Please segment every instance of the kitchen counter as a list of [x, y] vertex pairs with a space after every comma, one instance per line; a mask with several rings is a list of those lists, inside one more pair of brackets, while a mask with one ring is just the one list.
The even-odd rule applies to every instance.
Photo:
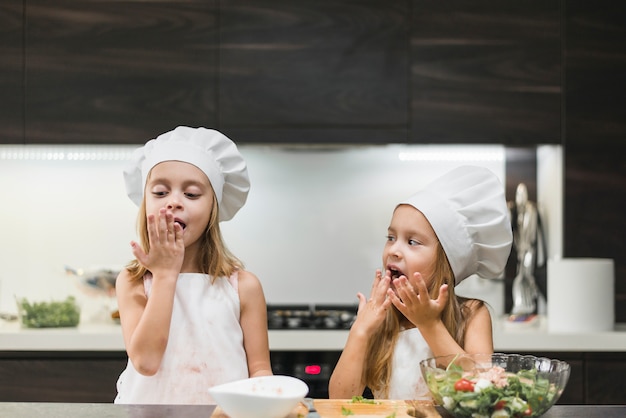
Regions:
[[[87, 416], [91, 418], [195, 418], [200, 417], [229, 418], [213, 405], [125, 405], [74, 403], [22, 403], [8, 402], [0, 404], [0, 415], [4, 418], [81, 418]], [[544, 418], [561, 418], [565, 417], [578, 418], [614, 418], [626, 416], [626, 406], [603, 406], [587, 405], [583, 406], [569, 405], [556, 405], [543, 415]], [[340, 413], [332, 414], [320, 412], [321, 418], [336, 418], [341, 417]], [[287, 417], [294, 418], [298, 416], [304, 416], [303, 408], [299, 408]], [[437, 410], [438, 414], [432, 416], [450, 417], [438, 407]], [[384, 416], [384, 414], [374, 414], [373, 415]]]
[[[75, 328], [47, 329], [24, 329], [16, 322], [8, 322], [0, 321], [0, 351], [125, 351], [120, 325], [114, 324], [85, 324]], [[597, 352], [626, 352], [626, 324], [617, 324], [614, 331], [608, 332], [566, 333], [553, 333], [548, 331], [544, 320], [540, 321], [537, 327], [512, 329], [503, 321], [494, 321], [494, 345], [496, 351], [519, 352], [558, 351]], [[274, 351], [298, 351], [302, 350], [335, 351], [342, 350], [349, 332], [341, 330], [269, 330], [270, 349]]]

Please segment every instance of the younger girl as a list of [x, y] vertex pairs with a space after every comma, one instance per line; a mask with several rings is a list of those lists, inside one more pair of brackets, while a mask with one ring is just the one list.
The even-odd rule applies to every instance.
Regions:
[[387, 242], [383, 252], [384, 274], [377, 270], [369, 299], [359, 292], [359, 310], [342, 354], [330, 379], [329, 394], [331, 398], [349, 398], [363, 394], [366, 387], [371, 390], [375, 398], [412, 399], [428, 396], [428, 389], [422, 378], [419, 362], [429, 357], [459, 353], [493, 353], [491, 318], [487, 308], [482, 301], [457, 297], [453, 287], [472, 274], [487, 278], [497, 278], [505, 267], [511, 247], [512, 235], [503, 186], [492, 172], [484, 168], [464, 166], [447, 173], [395, 208], [388, 230]]
[[214, 385], [245, 378], [271, 374], [266, 317], [266, 305], [261, 284], [256, 276], [244, 270], [241, 262], [228, 251], [221, 236], [219, 222], [231, 219], [246, 201], [249, 186], [246, 164], [233, 142], [217, 131], [201, 128], [179, 127], [148, 142], [134, 152], [131, 164], [124, 173], [128, 195], [140, 208], [138, 222], [140, 242], [130, 242], [135, 258], [120, 274], [115, 284], [124, 341], [129, 360], [117, 383], [118, 394], [114, 403], [169, 404], [199, 404], [214, 403], [207, 390]]

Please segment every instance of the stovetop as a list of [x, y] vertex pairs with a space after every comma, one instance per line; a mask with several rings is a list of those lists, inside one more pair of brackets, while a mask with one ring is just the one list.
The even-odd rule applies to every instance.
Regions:
[[274, 305], [268, 304], [267, 308], [268, 324], [268, 329], [276, 330], [277, 329], [309, 330], [332, 329], [344, 330], [350, 328], [356, 317], [358, 305], [335, 305], [325, 304], [303, 305]]

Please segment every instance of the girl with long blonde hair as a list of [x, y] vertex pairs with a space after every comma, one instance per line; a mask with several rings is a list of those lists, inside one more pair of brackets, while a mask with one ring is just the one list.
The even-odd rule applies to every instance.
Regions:
[[213, 386], [245, 378], [272, 374], [270, 362], [265, 299], [259, 279], [243, 268], [243, 263], [228, 250], [221, 236], [219, 222], [230, 220], [245, 203], [249, 189], [249, 181], [245, 162], [233, 142], [216, 130], [180, 126], [151, 140], [135, 151], [124, 176], [128, 195], [139, 207], [138, 222], [139, 242], [130, 242], [134, 258], [116, 279], [116, 291], [123, 337], [128, 357], [127, 367], [118, 378], [116, 404], [214, 404], [208, 389]]
[[419, 192], [395, 207], [388, 230], [386, 244], [383, 251], [383, 269], [377, 270], [368, 300], [362, 293], [358, 293], [359, 305], [358, 313], [341, 356], [330, 379], [329, 394], [331, 398], [349, 398], [363, 394], [367, 387], [376, 398], [401, 399], [416, 399], [428, 396], [428, 389], [421, 376], [419, 362], [429, 357], [460, 353], [492, 353], [493, 347], [491, 316], [483, 301], [458, 297], [453, 289], [463, 280], [473, 274], [487, 278], [497, 278], [503, 271], [511, 249], [512, 233], [502, 184], [492, 172], [484, 168], [462, 166], [435, 180]]

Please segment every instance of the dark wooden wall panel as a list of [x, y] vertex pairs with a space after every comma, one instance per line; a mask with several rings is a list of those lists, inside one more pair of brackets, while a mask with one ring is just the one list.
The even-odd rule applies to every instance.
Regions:
[[[626, 160], [623, 155], [626, 148], [626, 34], [626, 3], [610, 1], [589, 2], [582, 0], [567, 0], [565, 12], [566, 24], [566, 70], [565, 181], [565, 223], [564, 251], [566, 257], [588, 257], [613, 258], [615, 262], [615, 307], [616, 321], [626, 323], [626, 219], [623, 201], [626, 196]], [[589, 278], [589, 286], [594, 287], [593, 278]]]
[[566, 39], [565, 50], [566, 73], [565, 77], [566, 95], [566, 145], [591, 146], [600, 150], [603, 145], [623, 146], [626, 136], [626, 95], [624, 89], [626, 82], [626, 1], [601, 0], [592, 2], [581, 0], [564, 0], [565, 4]]
[[82, 353], [74, 352], [44, 353], [22, 352], [18, 353], [2, 353], [0, 360], [0, 402], [75, 402], [98, 403], [112, 403], [117, 393], [116, 385], [117, 379], [126, 366], [127, 357], [125, 352]]
[[180, 124], [213, 126], [216, 122], [217, 18], [215, 1], [198, 0], [177, 2], [132, 0], [115, 2], [62, 0], [54, 2], [42, 0], [29, 0], [26, 9], [26, 115], [26, 136], [29, 142], [141, 143]]
[[0, 3], [0, 127], [0, 141], [6, 143], [24, 143], [24, 106], [23, 49], [23, 0], [14, 0]]
[[500, 2], [487, 0], [467, 1], [459, 0], [439, 2], [428, 0], [412, 0], [411, 43], [411, 138], [412, 142], [461, 143], [505, 143], [509, 145], [522, 145], [561, 142], [561, 61], [560, 0], [538, 0], [519, 2]]
[[626, 392], [624, 389], [623, 379], [626, 372], [626, 353], [586, 353], [585, 372], [588, 382], [594, 382], [586, 386], [585, 391], [585, 398], [588, 404], [613, 404], [622, 405], [626, 404]]
[[375, 0], [324, 1], [259, 0], [248, 1], [231, 0], [221, 3], [220, 28], [220, 127], [240, 140], [247, 142], [310, 142], [314, 138], [314, 142], [405, 142], [408, 123], [408, 49], [408, 2], [404, 0], [379, 1]]

